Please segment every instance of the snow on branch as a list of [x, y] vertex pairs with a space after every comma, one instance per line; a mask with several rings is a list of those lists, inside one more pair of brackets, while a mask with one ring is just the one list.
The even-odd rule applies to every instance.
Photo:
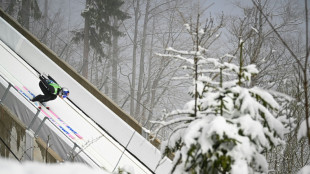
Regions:
[[256, 96], [259, 96], [262, 100], [268, 104], [273, 108], [278, 110], [279, 108], [280, 110], [280, 107], [278, 103], [271, 94], [270, 94], [264, 90], [258, 87], [254, 87], [248, 90]]
[[187, 58], [180, 56], [182, 55], [177, 55], [165, 54], [161, 54], [157, 53], [158, 56], [172, 58], [176, 58], [180, 60], [183, 60], [191, 64], [192, 64], [195, 62], [191, 59]]
[[[173, 131], [164, 147], [164, 154], [171, 153], [175, 154], [173, 173], [187, 173], [201, 171], [215, 173], [219, 170], [225, 173], [239, 174], [241, 170], [244, 173], [268, 173], [268, 164], [266, 159], [261, 153], [263, 149], [270, 150], [271, 147], [284, 144], [283, 138], [288, 129], [284, 125], [283, 117], [285, 113], [279, 113], [283, 106], [273, 97], [277, 93], [272, 93], [257, 87], [248, 88], [243, 82], [250, 83], [252, 76], [260, 73], [254, 64], [246, 65], [242, 64], [242, 55], [240, 55], [240, 65], [233, 64], [231, 60], [237, 57], [230, 54], [226, 54], [218, 58], [204, 57], [207, 50], [200, 46], [198, 40], [207, 32], [196, 27], [194, 31], [188, 23], [184, 25], [191, 35], [193, 39], [198, 38], [193, 45], [196, 51], [181, 51], [170, 47], [166, 49], [170, 54], [156, 54], [163, 57], [174, 58], [185, 61], [190, 64], [183, 69], [191, 71], [186, 78], [192, 77], [193, 82], [189, 93], [193, 99], [186, 103], [183, 110], [176, 110], [165, 114], [162, 120], [151, 122], [158, 124], [159, 128], [155, 131], [156, 133], [163, 128], [172, 125]], [[304, 136], [305, 132], [303, 128], [298, 133], [300, 137]], [[240, 53], [242, 53], [242, 46], [244, 41], [240, 38]], [[216, 164], [218, 169], [210, 171]], [[304, 122], [301, 127], [304, 128]]]
[[[304, 137], [307, 137], [307, 127], [306, 120], [305, 120], [300, 124], [300, 128], [299, 126], [297, 137], [299, 141], [300, 140]], [[309, 123], [310, 126], [310, 118], [308, 123]]]

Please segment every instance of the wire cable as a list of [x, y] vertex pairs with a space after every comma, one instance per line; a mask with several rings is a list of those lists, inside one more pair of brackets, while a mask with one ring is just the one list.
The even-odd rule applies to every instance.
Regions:
[[21, 162], [15, 154], [11, 149], [5, 142], [2, 138], [1, 136], [0, 139], [1, 141], [5, 146], [15, 158], [17, 160], [20, 162]]

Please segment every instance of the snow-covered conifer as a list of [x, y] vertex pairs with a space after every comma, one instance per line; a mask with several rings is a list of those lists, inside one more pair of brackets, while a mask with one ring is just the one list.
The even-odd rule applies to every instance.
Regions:
[[[153, 122], [159, 124], [158, 131], [164, 127], [173, 125], [174, 128], [169, 138], [162, 143], [162, 152], [166, 155], [170, 153], [174, 154], [174, 166], [171, 173], [229, 173], [236, 174], [267, 173], [268, 167], [266, 159], [262, 153], [270, 148], [285, 143], [282, 141], [286, 129], [281, 120], [276, 118], [281, 108], [281, 107], [271, 94], [267, 91], [258, 87], [250, 87], [251, 77], [259, 72], [254, 65], [243, 65], [242, 60], [242, 50], [244, 42], [241, 40], [239, 45], [240, 53], [240, 57], [236, 57], [228, 54], [218, 58], [207, 58], [206, 51], [199, 42], [205, 34], [204, 30], [198, 27], [194, 29], [190, 25], [186, 24], [186, 28], [192, 36], [194, 45], [193, 50], [189, 51], [183, 51], [172, 48], [168, 48], [169, 54], [157, 54], [162, 57], [173, 58], [185, 62], [187, 65], [182, 68], [188, 71], [185, 76], [193, 78], [193, 83], [190, 89], [190, 93], [193, 99], [185, 104], [183, 109], [177, 110], [164, 114], [162, 120]], [[239, 62], [237, 65], [231, 62]]]

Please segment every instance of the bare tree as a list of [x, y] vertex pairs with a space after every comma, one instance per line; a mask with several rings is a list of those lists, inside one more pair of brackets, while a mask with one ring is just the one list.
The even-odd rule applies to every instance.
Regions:
[[130, 89], [130, 97], [131, 95], [130, 104], [130, 115], [134, 115], [134, 107], [135, 102], [134, 98], [135, 94], [136, 78], [136, 66], [137, 56], [138, 38], [138, 24], [140, 17], [140, 0], [135, 0], [133, 5], [134, 9], [134, 34], [132, 42], [133, 43], [132, 56], [132, 67], [131, 72], [132, 70]]
[[[145, 62], [144, 63], [145, 57], [145, 45], [147, 37], [146, 34], [149, 20], [150, 6], [150, 0], [147, 0], [145, 9], [145, 13], [143, 26], [143, 30], [141, 47], [141, 51], [139, 69], [138, 87], [137, 92], [137, 101], [141, 101], [142, 86], [143, 84], [145, 74], [144, 70], [145, 70], [144, 66]], [[140, 113], [140, 104], [136, 104], [135, 112], [135, 116], [138, 116]]]
[[303, 60], [296, 55], [296, 54], [291, 48], [288, 44], [283, 38], [278, 31], [278, 29], [274, 26], [266, 15], [261, 7], [259, 1], [258, 3], [253, 0], [252, 1], [253, 3], [256, 7], [261, 13], [264, 17], [273, 31], [285, 47], [289, 52], [296, 62], [302, 73], [303, 89], [304, 97], [305, 115], [307, 128], [307, 132], [308, 142], [310, 146], [310, 135], [309, 116], [309, 108], [308, 89], [308, 76], [307, 78], [308, 68], [309, 51], [310, 49], [308, 45], [309, 45], [309, 41], [308, 36], [309, 38], [308, 25], [308, 13], [307, 0], [305, 0], [305, 21], [306, 27], [305, 25], [306, 30], [305, 37], [306, 38], [305, 43], [305, 56]]
[[[112, 55], [112, 99], [116, 102], [118, 102], [118, 85], [119, 87], [118, 78], [118, 72], [119, 56], [118, 52], [119, 54], [118, 37], [120, 36], [116, 35], [113, 35], [112, 42], [112, 48], [113, 46]], [[115, 28], [119, 28], [118, 20], [117, 17], [114, 17], [113, 23], [113, 27]]]

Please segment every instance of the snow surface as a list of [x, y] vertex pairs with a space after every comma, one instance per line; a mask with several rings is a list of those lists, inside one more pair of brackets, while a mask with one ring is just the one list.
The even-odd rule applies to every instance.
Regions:
[[310, 174], [310, 165], [306, 166], [305, 166], [296, 174]]
[[[306, 120], [304, 120], [301, 124], [299, 130], [298, 131], [298, 135], [297, 136], [299, 140], [302, 138], [307, 136], [307, 127]], [[309, 124], [310, 126], [310, 118], [308, 122]]]
[[54, 164], [48, 164], [36, 162], [26, 162], [20, 163], [16, 160], [0, 158], [0, 174], [53, 174], [104, 174], [112, 174], [110, 173], [105, 171], [97, 168], [93, 168], [84, 164], [80, 163], [70, 163], [70, 162]]

